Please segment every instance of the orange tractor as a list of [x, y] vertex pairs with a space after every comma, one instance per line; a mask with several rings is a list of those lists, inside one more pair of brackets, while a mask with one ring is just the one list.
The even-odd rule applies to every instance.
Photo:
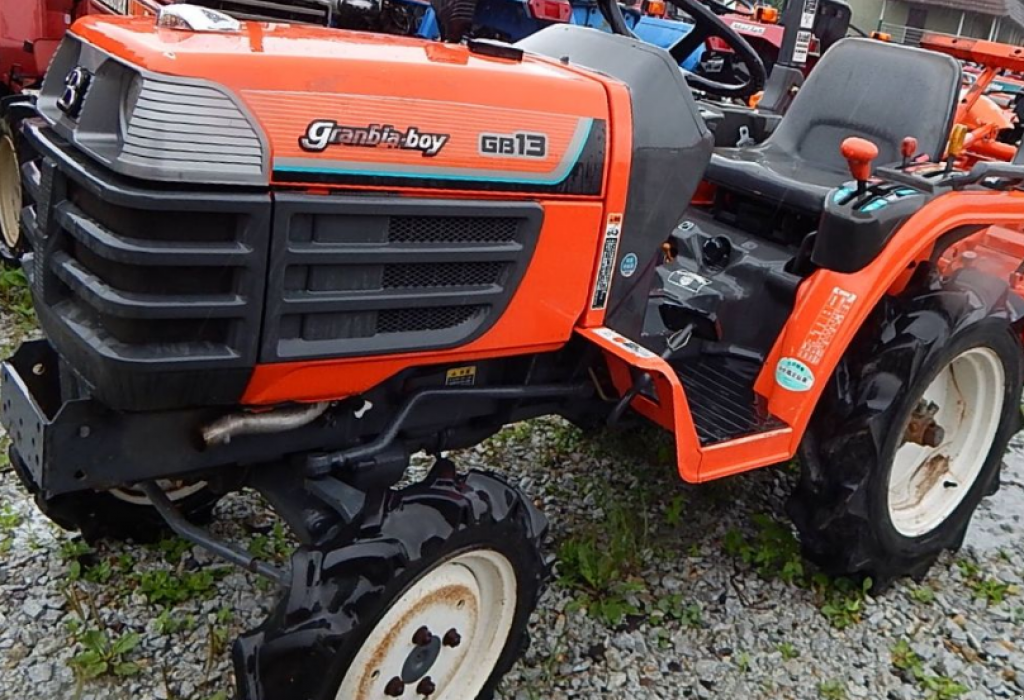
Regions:
[[[673, 435], [680, 479], [699, 484], [800, 457], [802, 473], [790, 507], [807, 556], [830, 573], [869, 576], [879, 588], [901, 575], [922, 575], [944, 550], [958, 548], [979, 502], [998, 487], [1003, 453], [1019, 426], [1024, 362], [1024, 164], [986, 161], [962, 169], [963, 134], [956, 135], [962, 66], [949, 55], [866, 40], [841, 40], [825, 54], [770, 137], [759, 146], [717, 149], [685, 77], [668, 52], [626, 37], [565, 25], [548, 28], [515, 45], [476, 40], [460, 46], [318, 28], [241, 22], [210, 9], [174, 4], [154, 18], [82, 19], [62, 43], [22, 134], [33, 155], [22, 170], [26, 203], [19, 220], [32, 249], [22, 260], [45, 339], [27, 342], [1, 367], [0, 419], [11, 437], [11, 463], [44, 514], [87, 537], [153, 538], [162, 526], [281, 586], [277, 610], [233, 647], [239, 697], [277, 700], [386, 697], [487, 698], [524, 648], [528, 620], [548, 573], [544, 519], [531, 500], [496, 474], [458, 471], [445, 453], [477, 444], [511, 422], [554, 414], [587, 426], [614, 426], [632, 412]], [[202, 528], [219, 496], [246, 486], [262, 493], [300, 543], [287, 567], [260, 560]], [[696, 0], [675, 0], [705, 34], [751, 56], [743, 37]], [[401, 487], [412, 452], [437, 456], [425, 480]]]

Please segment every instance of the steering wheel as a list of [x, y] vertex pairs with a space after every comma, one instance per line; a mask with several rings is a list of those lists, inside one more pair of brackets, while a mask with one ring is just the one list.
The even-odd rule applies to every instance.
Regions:
[[[723, 40], [735, 53], [747, 70], [748, 76], [746, 80], [734, 84], [724, 83], [684, 70], [686, 80], [692, 88], [723, 98], [746, 98], [762, 90], [767, 80], [767, 71], [761, 58], [747, 41], [705, 4], [709, 0], [668, 0], [674, 5], [686, 12], [694, 21], [694, 29], [668, 49], [673, 58], [680, 63], [690, 56], [711, 37], [717, 37]], [[609, 25], [613, 33], [636, 38], [626, 23], [617, 0], [598, 0], [598, 6]]]
[[693, 20], [695, 25], [692, 31], [669, 48], [669, 52], [677, 62], [681, 62], [690, 56], [711, 37], [716, 37], [724, 41], [733, 51], [747, 70], [748, 78], [738, 83], [732, 84], [719, 82], [688, 71], [685, 78], [691, 87], [719, 97], [730, 98], [746, 98], [762, 90], [767, 82], [767, 72], [763, 61], [748, 41], [705, 4], [708, 0], [669, 0], [675, 5], [686, 12]]

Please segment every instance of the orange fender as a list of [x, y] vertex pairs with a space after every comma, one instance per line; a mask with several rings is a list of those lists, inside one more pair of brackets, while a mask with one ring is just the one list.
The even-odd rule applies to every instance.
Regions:
[[[859, 272], [850, 275], [820, 269], [801, 286], [793, 313], [771, 352], [757, 381], [756, 390], [768, 399], [770, 412], [793, 428], [793, 452], [797, 449], [821, 395], [856, 334], [884, 296], [900, 289], [897, 283], [907, 271], [930, 256], [938, 239], [946, 233], [964, 226], [1003, 226], [1017, 230], [1024, 219], [1024, 192], [971, 192], [948, 193], [938, 198], [906, 222], [875, 261]], [[804, 378], [800, 392], [785, 388], [775, 381], [780, 362], [785, 370], [794, 366], [809, 369], [809, 382]]]

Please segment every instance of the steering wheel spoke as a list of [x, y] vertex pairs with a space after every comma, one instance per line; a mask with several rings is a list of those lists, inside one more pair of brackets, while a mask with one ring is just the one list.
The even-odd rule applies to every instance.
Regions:
[[[736, 83], [723, 83], [693, 72], [683, 71], [690, 87], [715, 96], [726, 98], [746, 98], [762, 90], [767, 80], [765, 65], [753, 47], [731, 26], [722, 19], [714, 8], [733, 12], [717, 0], [668, 0], [688, 14], [694, 22], [693, 30], [669, 48], [669, 53], [677, 62], [682, 63], [712, 37], [717, 37], [726, 43], [746, 69], [747, 78]], [[636, 38], [627, 26], [617, 0], [598, 0], [599, 7], [614, 33]], [[743, 5], [752, 7], [749, 2], [739, 0]]]

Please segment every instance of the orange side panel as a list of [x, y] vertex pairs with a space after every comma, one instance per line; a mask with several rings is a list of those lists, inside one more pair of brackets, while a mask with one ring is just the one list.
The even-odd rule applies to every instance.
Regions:
[[241, 403], [249, 405], [271, 404], [289, 401], [316, 401], [341, 398], [365, 391], [409, 367], [557, 350], [571, 338], [574, 325], [586, 303], [593, 267], [593, 250], [598, 246], [603, 209], [598, 202], [546, 202], [544, 220], [536, 250], [523, 281], [502, 317], [480, 338], [456, 350], [320, 361], [258, 365]]
[[[1024, 192], [962, 192], [943, 195], [906, 222], [880, 256], [862, 271], [852, 274], [843, 274], [825, 270], [818, 271], [801, 285], [794, 311], [765, 364], [755, 388], [758, 393], [768, 398], [770, 412], [793, 428], [792, 447], [794, 451], [802, 438], [821, 394], [856, 333], [882, 298], [905, 272], [910, 264], [927, 255], [941, 235], [958, 227], [976, 225], [996, 225], [1017, 229], [1024, 220]], [[798, 368], [801, 363], [810, 373], [811, 384], [804, 392], [784, 388], [776, 382], [776, 372], [782, 359], [789, 361], [784, 367]], [[802, 383], [806, 384], [807, 377], [802, 375]]]

